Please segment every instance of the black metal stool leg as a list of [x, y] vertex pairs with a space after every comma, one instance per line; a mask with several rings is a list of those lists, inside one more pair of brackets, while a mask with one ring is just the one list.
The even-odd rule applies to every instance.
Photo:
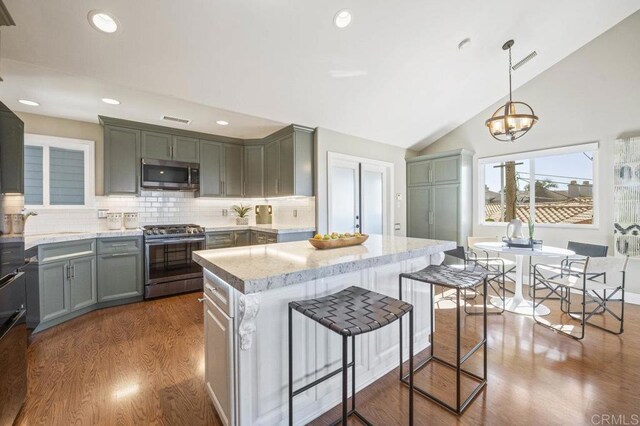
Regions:
[[[400, 380], [404, 379], [403, 378], [403, 316], [399, 320], [399, 344], [400, 346], [399, 351], [400, 361], [399, 366]], [[399, 275], [399, 300], [403, 300], [402, 287], [402, 275]]]
[[342, 404], [342, 424], [345, 426], [347, 425], [348, 411], [347, 405], [348, 393], [348, 337], [343, 335], [343, 356], [342, 377], [343, 381]]
[[409, 313], [409, 369], [410, 373], [409, 378], [409, 425], [413, 425], [414, 409], [414, 385], [413, 381], [414, 371], [413, 361], [414, 353], [414, 343], [413, 308]]
[[352, 341], [352, 396], [352, 411], [355, 411], [356, 407], [356, 361], [355, 356], [356, 358], [355, 343], [357, 337], [353, 336], [351, 337]]
[[460, 409], [461, 387], [461, 363], [460, 359], [461, 347], [461, 324], [460, 301], [460, 291], [458, 288], [456, 291], [456, 359], [456, 405], [458, 412]]
[[290, 306], [288, 309], [288, 364], [289, 386], [289, 425], [292, 426], [293, 424], [293, 360], [292, 353], [293, 355], [292, 344], [292, 309]]

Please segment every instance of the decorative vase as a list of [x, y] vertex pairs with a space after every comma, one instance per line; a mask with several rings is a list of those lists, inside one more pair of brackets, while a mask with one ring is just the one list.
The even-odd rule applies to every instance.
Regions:
[[123, 215], [124, 221], [124, 225], [126, 229], [134, 229], [138, 228], [139, 222], [139, 216], [137, 212], [125, 212]]
[[249, 218], [246, 216], [244, 217], [237, 217], [236, 220], [236, 224], [239, 225], [248, 225]]
[[119, 212], [110, 212], [108, 213], [107, 214], [107, 226], [109, 230], [119, 230], [122, 228], [123, 224], [123, 214]]

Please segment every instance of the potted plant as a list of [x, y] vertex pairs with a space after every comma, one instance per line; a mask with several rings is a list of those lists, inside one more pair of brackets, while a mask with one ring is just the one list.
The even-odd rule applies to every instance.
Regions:
[[244, 206], [241, 204], [239, 205], [234, 205], [233, 204], [232, 209], [237, 215], [236, 220], [236, 224], [239, 225], [248, 225], [248, 221], [249, 219], [248, 214], [252, 207], [248, 206]]

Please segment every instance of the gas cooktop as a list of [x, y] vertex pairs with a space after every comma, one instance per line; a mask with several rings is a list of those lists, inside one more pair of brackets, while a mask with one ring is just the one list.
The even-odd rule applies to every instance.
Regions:
[[171, 224], [169, 225], [150, 225], [144, 226], [144, 234], [146, 238], [169, 237], [198, 236], [203, 235], [205, 231], [201, 226], [193, 224]]

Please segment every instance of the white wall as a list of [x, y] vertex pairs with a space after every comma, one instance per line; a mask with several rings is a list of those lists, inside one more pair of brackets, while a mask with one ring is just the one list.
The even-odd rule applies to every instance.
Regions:
[[394, 164], [394, 175], [393, 180], [394, 184], [393, 193], [395, 201], [395, 194], [401, 194], [402, 198], [400, 202], [394, 201], [394, 223], [399, 223], [401, 230], [395, 231], [395, 235], [406, 235], [406, 166], [405, 159], [417, 155], [414, 151], [341, 133], [322, 128], [316, 128], [315, 140], [316, 178], [315, 184], [316, 188], [316, 222], [319, 233], [326, 233], [328, 229], [328, 201], [327, 158], [328, 152], [333, 152], [371, 159], [389, 162]]
[[[600, 223], [598, 229], [545, 229], [541, 226], [536, 226], [536, 236], [543, 239], [547, 245], [566, 246], [567, 240], [573, 240], [608, 245], [613, 253], [613, 145], [616, 138], [640, 135], [640, 38], [640, 13], [639, 11], [514, 92], [514, 99], [529, 103], [540, 118], [539, 122], [527, 135], [513, 143], [503, 143], [493, 140], [483, 122], [507, 99], [502, 99], [425, 149], [421, 153], [430, 153], [465, 147], [475, 152], [477, 158], [597, 141], [600, 145], [598, 180], [596, 184], [600, 185], [600, 197], [599, 201]], [[633, 260], [630, 266], [627, 277], [627, 289], [640, 294], [640, 260]], [[498, 236], [504, 234], [504, 229], [479, 225], [477, 211], [474, 211], [474, 235]], [[474, 184], [474, 207], [478, 201], [477, 185]], [[477, 162], [474, 162], [474, 182], [477, 182]], [[518, 80], [518, 73], [514, 72], [514, 81]]]

